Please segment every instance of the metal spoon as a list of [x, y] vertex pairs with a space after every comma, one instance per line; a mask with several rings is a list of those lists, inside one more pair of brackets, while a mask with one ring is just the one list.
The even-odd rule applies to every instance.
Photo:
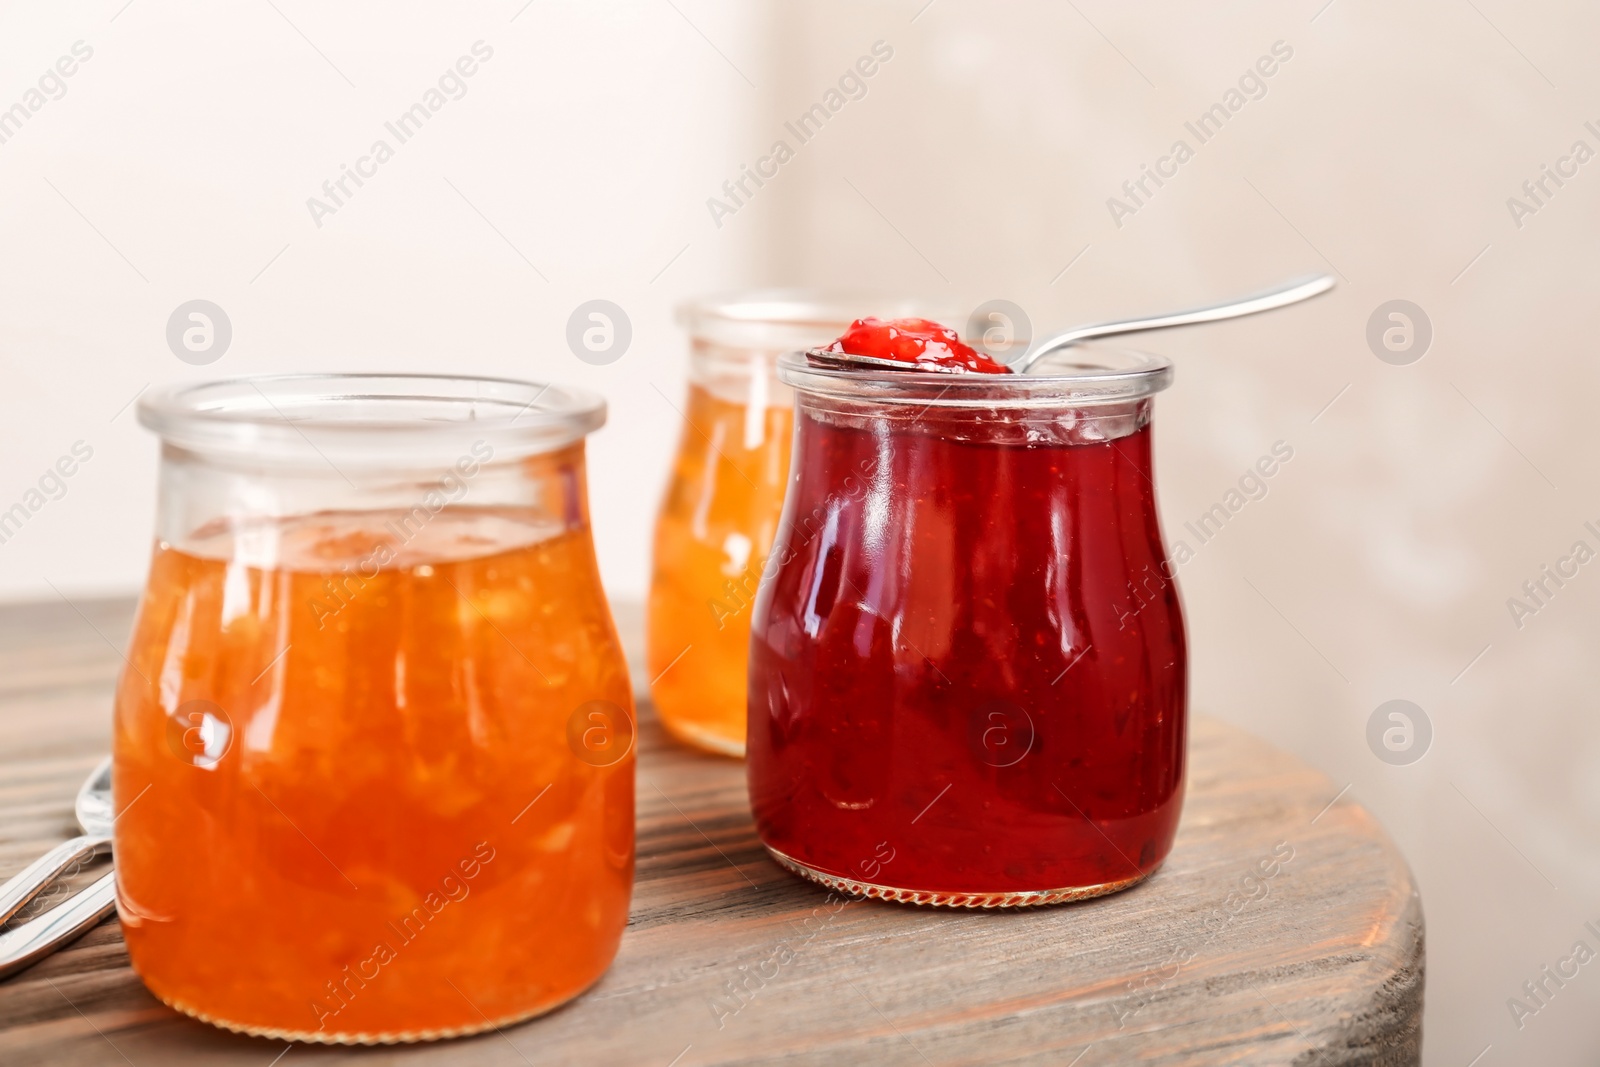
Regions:
[[[1236, 318], [1275, 309], [1303, 301], [1327, 291], [1336, 284], [1332, 275], [1320, 274], [1295, 279], [1259, 293], [1183, 311], [1081, 326], [1058, 334], [1043, 341], [1009, 364], [1014, 373], [1024, 373], [1045, 356], [1090, 339]], [[807, 352], [808, 359], [814, 363], [838, 367], [906, 371], [928, 371], [942, 373], [965, 373], [959, 369], [930, 364], [916, 364], [814, 348]]]
[[[100, 762], [80, 789], [75, 802], [76, 817], [85, 834], [58, 845], [0, 887], [0, 923], [4, 923], [63, 872], [110, 846], [113, 817], [111, 789], [111, 761], [109, 756]], [[93, 926], [115, 906], [115, 874], [108, 873], [70, 900], [24, 924], [0, 934], [0, 979], [8, 976], [38, 960]]]

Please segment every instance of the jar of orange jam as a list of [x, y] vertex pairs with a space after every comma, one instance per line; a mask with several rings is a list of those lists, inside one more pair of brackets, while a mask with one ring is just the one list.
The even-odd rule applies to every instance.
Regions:
[[564, 387], [491, 379], [355, 375], [260, 378], [177, 387], [144, 398], [139, 419], [162, 438], [156, 545], [116, 701], [114, 747], [118, 910], [133, 968], [156, 996], [181, 1012], [232, 1030], [295, 1041], [369, 1043], [431, 1039], [495, 1028], [550, 1010], [594, 983], [611, 962], [627, 919], [633, 867], [634, 737], [630, 681], [594, 560], [586, 500], [583, 438], [605, 419], [600, 398]]
[[647, 617], [647, 662], [653, 701], [664, 725], [677, 737], [703, 749], [738, 757], [745, 752], [746, 672], [752, 606], [777, 530], [790, 464], [793, 401], [791, 389], [777, 380], [774, 366], [779, 355], [828, 343], [859, 315], [881, 307], [910, 308], [906, 302], [778, 290], [748, 292], [690, 302], [679, 309], [679, 318], [690, 337], [689, 388], [681, 439], [656, 524]]

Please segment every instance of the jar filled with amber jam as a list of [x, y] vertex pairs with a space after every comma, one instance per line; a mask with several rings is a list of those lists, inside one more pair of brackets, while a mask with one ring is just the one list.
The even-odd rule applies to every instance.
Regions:
[[776, 379], [775, 364], [781, 354], [828, 343], [857, 316], [885, 307], [909, 307], [903, 302], [789, 291], [754, 291], [687, 303], [678, 315], [690, 338], [689, 387], [680, 442], [656, 525], [647, 619], [647, 662], [653, 701], [663, 723], [676, 737], [707, 750], [738, 757], [745, 752], [746, 674], [752, 607], [777, 530], [790, 464], [793, 401], [791, 389]]
[[296, 1041], [366, 1043], [422, 1040], [493, 1029], [552, 1009], [596, 981], [612, 960], [627, 918], [633, 867], [633, 711], [626, 665], [597, 573], [586, 504], [583, 440], [605, 417], [599, 397], [555, 386], [491, 379], [355, 375], [260, 378], [177, 387], [145, 397], [139, 418], [162, 438], [156, 544], [115, 706], [113, 783], [119, 914], [133, 968], [156, 996], [181, 1012], [232, 1030]]

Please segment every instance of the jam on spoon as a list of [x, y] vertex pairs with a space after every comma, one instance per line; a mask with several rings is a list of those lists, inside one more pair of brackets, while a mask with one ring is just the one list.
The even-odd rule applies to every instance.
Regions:
[[867, 317], [853, 321], [844, 334], [822, 351], [869, 357], [911, 364], [913, 369], [933, 369], [959, 373], [1009, 374], [1011, 369], [962, 342], [957, 332], [930, 320], [918, 318], [882, 319]]
[[926, 319], [899, 319], [886, 322], [871, 318], [857, 320], [843, 336], [826, 349], [812, 349], [806, 354], [815, 365], [861, 369], [892, 370], [904, 369], [948, 373], [1001, 373], [1024, 374], [1047, 357], [1089, 339], [1224, 320], [1254, 314], [1300, 302], [1332, 289], [1334, 278], [1325, 274], [1300, 278], [1254, 294], [1186, 310], [1087, 325], [1061, 332], [1036, 344], [1003, 366], [960, 342], [956, 333]]

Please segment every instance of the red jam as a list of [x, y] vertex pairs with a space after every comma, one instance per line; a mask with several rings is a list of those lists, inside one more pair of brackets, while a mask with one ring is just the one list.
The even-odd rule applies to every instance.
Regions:
[[764, 843], [799, 874], [861, 892], [938, 903], [1033, 903], [1106, 893], [1149, 876], [1171, 849], [1181, 806], [1185, 759], [1186, 645], [1180, 605], [1154, 507], [1148, 400], [1132, 401], [1120, 436], [1050, 432], [1072, 425], [1068, 411], [1042, 433], [978, 406], [886, 415], [799, 391], [794, 474], [753, 625], [749, 676], [748, 773], [754, 815]]
[[867, 317], [853, 321], [847, 331], [828, 347], [829, 351], [866, 356], [924, 366], [930, 365], [965, 373], [1010, 374], [1010, 368], [962, 342], [957, 332], [928, 319], [906, 318], [889, 320]]

